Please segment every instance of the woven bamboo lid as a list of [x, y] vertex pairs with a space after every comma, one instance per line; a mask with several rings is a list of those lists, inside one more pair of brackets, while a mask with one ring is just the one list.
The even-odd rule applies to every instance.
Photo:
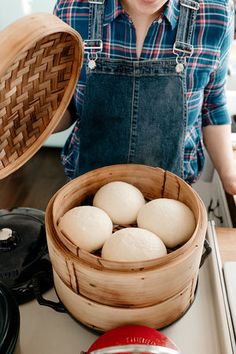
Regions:
[[69, 26], [52, 14], [44, 13], [39, 13], [19, 19], [1, 32], [0, 41], [0, 158], [0, 180], [19, 168], [37, 152], [47, 138], [53, 131], [63, 115], [73, 94], [80, 72], [83, 60], [83, 44], [80, 35]]

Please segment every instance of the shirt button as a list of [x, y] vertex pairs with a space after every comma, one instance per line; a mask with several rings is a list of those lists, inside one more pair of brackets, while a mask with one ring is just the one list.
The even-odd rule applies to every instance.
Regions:
[[160, 24], [161, 24], [163, 20], [161, 16], [157, 21], [159, 25]]

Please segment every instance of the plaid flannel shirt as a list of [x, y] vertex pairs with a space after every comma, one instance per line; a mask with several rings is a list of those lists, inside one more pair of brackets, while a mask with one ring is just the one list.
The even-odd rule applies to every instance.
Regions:
[[[202, 126], [230, 124], [231, 120], [227, 108], [225, 93], [225, 83], [227, 74], [229, 53], [234, 31], [234, 8], [232, 0], [198, 0], [200, 7], [197, 16], [192, 41], [194, 50], [187, 62], [186, 82], [188, 119], [185, 141], [184, 162], [184, 177], [187, 182], [191, 183], [195, 181], [203, 167], [204, 159], [202, 136]], [[136, 41], [135, 30], [131, 20], [122, 7], [120, 0], [106, 0], [103, 27], [103, 49], [100, 57], [115, 59], [137, 60], [136, 51]], [[153, 22], [149, 29], [144, 42], [140, 60], [151, 60], [174, 57], [173, 46], [175, 39], [180, 8], [179, 0], [168, 0], [162, 15]], [[73, 131], [63, 150], [62, 157], [66, 173], [73, 178], [73, 171], [79, 148], [79, 121], [83, 104], [86, 81], [86, 55], [83, 68], [74, 94], [73, 101], [70, 106], [72, 114], [76, 123]], [[58, 0], [55, 6], [54, 13], [56, 15], [80, 33], [83, 39], [88, 39], [88, 27], [89, 3], [85, 0]], [[161, 94], [160, 90], [157, 94]]]

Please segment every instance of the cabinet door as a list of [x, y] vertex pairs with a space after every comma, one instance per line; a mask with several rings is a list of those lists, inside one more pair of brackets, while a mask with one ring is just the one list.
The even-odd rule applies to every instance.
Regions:
[[224, 190], [223, 189], [221, 182], [218, 175], [216, 171], [215, 170], [212, 182], [212, 197], [209, 203], [208, 208], [208, 216], [209, 220], [214, 220], [216, 225], [216, 226], [223, 227], [232, 227], [232, 221], [230, 215]]

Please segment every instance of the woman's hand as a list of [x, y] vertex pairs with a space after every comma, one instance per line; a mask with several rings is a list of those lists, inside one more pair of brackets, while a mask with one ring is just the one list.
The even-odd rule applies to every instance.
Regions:
[[73, 122], [72, 121], [71, 115], [69, 111], [70, 110], [66, 110], [64, 114], [58, 123], [58, 124], [53, 132], [54, 133], [60, 132], [64, 130], [65, 130], [71, 126]]
[[224, 173], [220, 176], [224, 190], [229, 194], [236, 195], [236, 165], [234, 169], [234, 170]]
[[236, 195], [236, 160], [234, 160], [231, 138], [231, 125], [210, 125], [203, 128], [203, 137], [205, 146], [213, 163], [214, 166], [218, 173], [222, 183], [224, 190], [229, 194]]

